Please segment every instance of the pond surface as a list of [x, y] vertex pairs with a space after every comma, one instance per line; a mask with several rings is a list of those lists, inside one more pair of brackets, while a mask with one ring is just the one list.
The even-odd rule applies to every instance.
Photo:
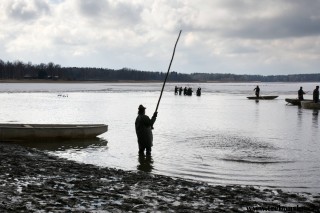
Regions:
[[[304, 98], [310, 98], [317, 83], [259, 83], [262, 95], [280, 95], [276, 100], [261, 100], [256, 102], [245, 97], [254, 95], [255, 83], [191, 83], [167, 84], [161, 101], [157, 120], [154, 126], [154, 145], [151, 159], [138, 158], [138, 149], [134, 126], [138, 105], [142, 104], [147, 107], [146, 114], [151, 117], [156, 107], [162, 85], [161, 83], [91, 83], [75, 84], [52, 83], [48, 84], [14, 83], [9, 84], [1, 83], [0, 88], [0, 97], [1, 103], [0, 123], [103, 123], [109, 125], [109, 131], [95, 140], [63, 142], [59, 141], [44, 141], [40, 143], [29, 143], [25, 145], [48, 151], [61, 157], [104, 167], [112, 167], [127, 170], [142, 170], [154, 173], [204, 181], [214, 184], [244, 184], [277, 187], [293, 191], [319, 192], [320, 182], [320, 146], [319, 119], [317, 113], [294, 106], [286, 105], [285, 98], [296, 98], [298, 89], [301, 85], [307, 93]], [[174, 85], [183, 87], [202, 88], [202, 97], [173, 95]]]

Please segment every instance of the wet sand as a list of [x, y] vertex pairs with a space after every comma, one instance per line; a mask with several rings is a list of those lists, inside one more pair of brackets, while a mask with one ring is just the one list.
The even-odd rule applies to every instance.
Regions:
[[282, 212], [286, 210], [294, 210], [290, 212], [320, 212], [320, 194], [298, 193], [288, 193], [278, 189], [234, 185], [220, 186], [222, 185], [212, 186], [205, 183], [188, 181], [183, 179], [151, 174], [143, 172], [131, 172], [108, 168], [102, 168], [92, 165], [82, 164], [48, 155], [47, 153], [13, 144], [0, 142], [0, 212], [7, 212], [137, 212], [239, 212], [249, 212], [249, 208], [259, 210], [266, 209]]

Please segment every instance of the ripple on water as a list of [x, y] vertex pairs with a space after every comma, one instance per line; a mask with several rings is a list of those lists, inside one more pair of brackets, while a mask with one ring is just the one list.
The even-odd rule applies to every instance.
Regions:
[[193, 152], [187, 152], [176, 161], [173, 161], [170, 168], [166, 167], [167, 171], [165, 173], [192, 179], [196, 179], [213, 183], [225, 183], [244, 184], [263, 185], [283, 187], [293, 187], [292, 185], [288, 186], [284, 184], [286, 179], [291, 178], [291, 182], [296, 184], [295, 186], [303, 185], [300, 180], [293, 180], [295, 175], [300, 169], [295, 167], [296, 160], [287, 155], [282, 155], [283, 149], [272, 141], [264, 140], [259, 138], [249, 137], [227, 133], [216, 133], [212, 132], [205, 134], [196, 134], [196, 136], [188, 137], [183, 141], [178, 141], [178, 144], [189, 147], [187, 148]]
[[259, 163], [263, 164], [282, 163], [290, 163], [295, 162], [291, 159], [289, 159], [285, 156], [281, 156], [281, 149], [274, 144], [257, 138], [248, 137], [239, 135], [225, 134], [209, 134], [202, 136], [191, 137], [186, 140], [196, 142], [197, 149], [200, 150], [194, 158], [200, 158], [202, 161], [205, 156], [201, 155], [201, 149], [206, 151], [202, 152], [206, 154], [209, 149], [211, 152], [218, 160], [238, 162], [241, 163]]

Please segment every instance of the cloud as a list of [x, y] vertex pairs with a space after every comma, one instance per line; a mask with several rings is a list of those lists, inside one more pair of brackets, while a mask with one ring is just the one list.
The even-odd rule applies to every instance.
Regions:
[[231, 0], [99, 0], [0, 0], [0, 9], [4, 12], [0, 14], [0, 57], [4, 60], [16, 60], [31, 61], [35, 63], [50, 61], [66, 66], [84, 66], [114, 68], [130, 67], [145, 70], [165, 70], [171, 55], [174, 43], [180, 29], [183, 30], [177, 49], [173, 69], [182, 72], [198, 72], [265, 73], [316, 72], [320, 64], [320, 0], [303, 1], [297, 0], [270, 0], [266, 1], [248, 0], [243, 1]]
[[248, 18], [246, 17], [240, 20], [240, 24], [236, 27], [228, 30], [224, 32], [224, 35], [235, 37], [239, 37], [257, 39], [268, 39], [289, 38], [310, 36], [319, 35], [320, 33], [320, 18], [319, 16], [320, 4], [314, 5], [314, 8], [310, 8], [313, 6], [309, 5], [310, 9], [304, 8], [300, 6], [304, 4], [292, 4], [290, 8], [285, 10], [281, 13], [268, 17], [262, 17]]
[[138, 23], [140, 19], [141, 6], [134, 4], [129, 1], [128, 2], [114, 1], [109, 0], [103, 1], [89, 0], [85, 1], [79, 0], [75, 0], [74, 5], [79, 13], [80, 16], [90, 19], [92, 22], [91, 23], [108, 26], [123, 26], [134, 25]]
[[190, 15], [195, 17], [185, 24], [187, 26], [194, 31], [215, 33], [221, 36], [249, 38], [250, 39], [273, 39], [293, 37], [299, 37], [319, 35], [320, 31], [320, 1], [318, 0], [305, 1], [289, 0], [281, 0], [259, 1], [251, 0], [245, 1], [226, 0], [222, 1], [207, 1], [204, 3], [200, 1], [192, 5], [193, 9]]
[[11, 1], [4, 1], [4, 11], [8, 18], [20, 21], [28, 21], [33, 20], [37, 18], [50, 12], [48, 3], [47, 1], [37, 0], [31, 0], [27, 1], [23, 0], [13, 0]]

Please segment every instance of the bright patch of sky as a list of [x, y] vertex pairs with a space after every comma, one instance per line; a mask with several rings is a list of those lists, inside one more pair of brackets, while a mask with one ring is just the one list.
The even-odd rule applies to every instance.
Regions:
[[52, 62], [61, 66], [84, 67], [97, 67], [117, 69], [124, 67], [148, 71], [166, 71], [170, 60], [174, 44], [180, 29], [182, 33], [175, 56], [171, 69], [182, 73], [192, 73], [196, 72], [213, 73], [258, 74], [264, 75], [306, 73], [319, 73], [320, 61], [320, 0], [271, 0], [265, 1], [247, 0], [93, 0], [0, 0], [0, 7], [0, 59], [4, 61], [14, 61], [18, 60], [35, 64]]

